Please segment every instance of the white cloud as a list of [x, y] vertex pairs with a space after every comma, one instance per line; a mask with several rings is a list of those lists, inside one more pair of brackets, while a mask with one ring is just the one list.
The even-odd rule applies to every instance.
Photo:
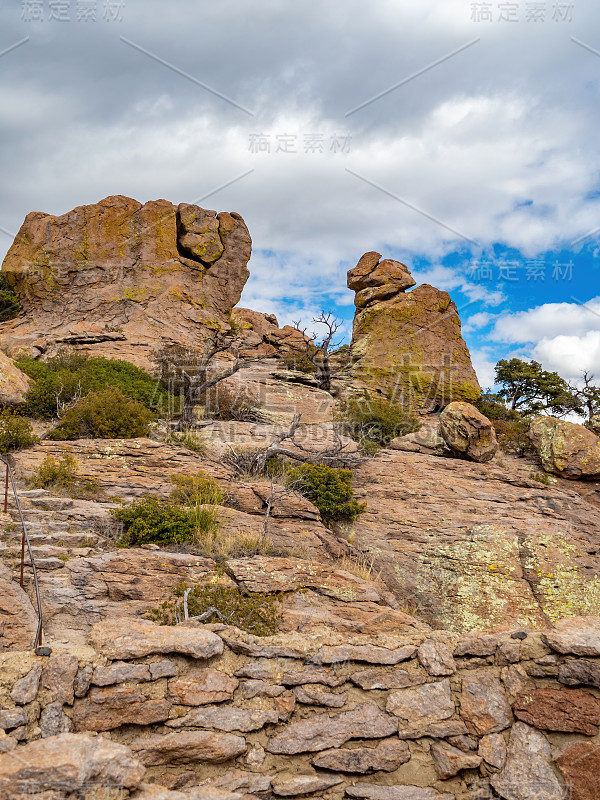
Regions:
[[560, 336], [582, 337], [591, 331], [600, 331], [600, 297], [595, 297], [584, 304], [576, 303], [547, 303], [526, 311], [501, 315], [497, 320], [490, 336], [491, 340], [513, 343], [532, 343], [544, 339], [550, 339]]
[[593, 373], [597, 379], [600, 379], [600, 330], [586, 332], [583, 336], [568, 336], [562, 335], [551, 338], [545, 338], [538, 342], [532, 351], [532, 357], [541, 363], [546, 369], [558, 372], [564, 379], [575, 380], [581, 378], [583, 372], [587, 370]]

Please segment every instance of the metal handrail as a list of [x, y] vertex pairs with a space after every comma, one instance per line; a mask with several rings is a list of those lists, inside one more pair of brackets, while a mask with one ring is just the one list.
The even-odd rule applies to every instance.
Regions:
[[24, 577], [24, 566], [25, 544], [28, 551], [33, 574], [38, 612], [38, 625], [34, 645], [34, 650], [42, 646], [42, 635], [43, 617], [36, 566], [31, 547], [28, 534], [19, 499], [14, 478], [13, 472], [8, 460], [4, 456], [0, 455], [0, 460], [5, 464], [6, 468], [5, 499], [5, 512], [7, 508], [8, 490], [8, 486], [9, 478], [22, 527], [21, 565], [20, 580], [20, 585], [23, 589]]

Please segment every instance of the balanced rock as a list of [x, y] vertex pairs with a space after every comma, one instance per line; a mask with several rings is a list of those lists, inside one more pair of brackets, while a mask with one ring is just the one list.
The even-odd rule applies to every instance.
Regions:
[[348, 274], [348, 287], [357, 292], [351, 351], [354, 362], [351, 373], [353, 388], [392, 395], [404, 404], [429, 409], [441, 407], [454, 400], [471, 401], [479, 396], [480, 388], [470, 360], [469, 352], [460, 332], [460, 321], [457, 309], [447, 293], [426, 284], [406, 293], [415, 283], [405, 264], [387, 259], [381, 262], [379, 253], [366, 253]]
[[528, 436], [537, 452], [545, 470], [569, 479], [596, 479], [600, 477], [600, 438], [583, 426], [548, 416], [538, 415], [533, 418], [529, 427]]
[[452, 451], [457, 455], [476, 462], [488, 462], [493, 458], [498, 448], [495, 432], [493, 425], [477, 408], [466, 402], [451, 402], [442, 412], [440, 418], [440, 424], [442, 436]]
[[18, 318], [1, 326], [4, 343], [14, 349], [23, 348], [36, 355], [53, 352], [64, 344], [91, 349], [94, 355], [120, 356], [146, 367], [151, 360], [152, 351], [165, 340], [187, 345], [196, 344], [204, 326], [228, 322], [231, 309], [238, 301], [249, 274], [246, 266], [251, 254], [251, 238], [241, 217], [235, 213], [209, 211], [186, 203], [177, 207], [162, 199], [143, 204], [123, 196], [111, 196], [95, 204], [78, 207], [60, 217], [38, 212], [28, 214], [6, 257], [2, 269], [18, 296], [22, 311]]

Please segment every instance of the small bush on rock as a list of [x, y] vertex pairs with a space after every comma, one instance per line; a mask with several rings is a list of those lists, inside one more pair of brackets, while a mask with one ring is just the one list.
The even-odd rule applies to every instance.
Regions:
[[46, 437], [53, 440], [69, 440], [83, 438], [113, 439], [142, 437], [148, 434], [153, 415], [145, 406], [125, 395], [120, 389], [114, 387], [97, 392], [92, 392], [67, 410], [60, 424]]
[[5, 453], [30, 447], [38, 442], [38, 438], [34, 435], [31, 423], [29, 420], [10, 410], [6, 409], [0, 413], [0, 452]]
[[534, 454], [535, 450], [527, 435], [529, 424], [528, 419], [518, 418], [504, 420], [500, 419], [493, 420], [493, 423], [499, 445], [502, 451], [506, 453], [511, 453], [519, 457], [523, 457], [527, 455]]
[[18, 316], [20, 309], [19, 302], [13, 288], [9, 283], [5, 275], [0, 272], [0, 321], [5, 321], [10, 320]]
[[167, 545], [174, 544], [195, 543], [210, 550], [214, 549], [216, 536], [220, 523], [218, 506], [224, 502], [224, 493], [214, 479], [210, 475], [200, 472], [195, 476], [172, 475], [171, 480], [175, 487], [167, 500], [151, 495], [147, 496], [113, 512], [114, 516], [123, 523], [124, 531], [122, 541], [124, 545], [134, 546], [149, 543]]
[[330, 524], [339, 520], [352, 520], [366, 509], [366, 503], [359, 504], [353, 497], [353, 490], [350, 482], [353, 474], [348, 470], [321, 465], [305, 464], [290, 469], [287, 473], [288, 482], [296, 488], [317, 507], [325, 524]]
[[195, 541], [197, 532], [197, 520], [192, 509], [182, 507], [171, 501], [149, 495], [133, 502], [129, 505], [113, 511], [114, 516], [122, 522], [124, 527], [122, 542], [125, 546], [138, 546], [144, 544], [153, 543], [162, 545], [175, 544], [181, 544]]
[[174, 625], [184, 620], [184, 596], [188, 590], [186, 599], [189, 618], [206, 615], [205, 622], [223, 621], [257, 636], [267, 636], [275, 634], [280, 627], [282, 616], [277, 604], [280, 595], [271, 595], [259, 593], [245, 595], [227, 579], [222, 570], [215, 570], [206, 580], [193, 586], [183, 583], [176, 587], [171, 596], [159, 606], [148, 613], [148, 618], [163, 625]]
[[171, 475], [171, 482], [174, 484], [175, 488], [171, 493], [170, 497], [173, 502], [187, 506], [193, 506], [209, 504], [214, 505], [222, 505], [225, 499], [224, 493], [220, 486], [211, 476], [206, 473], [199, 471], [196, 476], [178, 475]]
[[46, 456], [37, 471], [34, 472], [28, 482], [32, 488], [50, 489], [56, 492], [67, 492], [72, 496], [88, 498], [94, 495], [100, 487], [98, 482], [92, 479], [83, 479], [78, 473], [77, 463], [74, 457], [67, 453], [57, 459], [50, 455]]
[[364, 449], [368, 452], [379, 446], [385, 446], [393, 439], [419, 430], [420, 424], [412, 412], [405, 409], [400, 405], [383, 398], [360, 397], [351, 399], [341, 405], [338, 416], [345, 424], [348, 431], [353, 438], [363, 445]]

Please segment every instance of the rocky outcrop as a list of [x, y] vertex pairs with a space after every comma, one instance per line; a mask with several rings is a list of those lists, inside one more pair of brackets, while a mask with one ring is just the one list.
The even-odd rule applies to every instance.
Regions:
[[0, 561], [0, 653], [11, 649], [25, 649], [32, 646], [37, 628], [37, 618], [30, 600], [18, 583], [12, 582], [10, 572]]
[[471, 401], [479, 396], [480, 390], [467, 347], [461, 335], [458, 311], [447, 292], [424, 284], [411, 291], [405, 291], [416, 283], [405, 265], [388, 259], [379, 262], [380, 254], [371, 252], [365, 254], [348, 274], [348, 287], [357, 291], [351, 351], [354, 362], [351, 371], [353, 390], [365, 387], [368, 391], [392, 397], [406, 405], [427, 409], [443, 407], [452, 401]]
[[[41, 790], [58, 800], [94, 792], [113, 797], [127, 789], [132, 800], [242, 800], [257, 796], [363, 797], [378, 800], [452, 800], [499, 795], [504, 800], [559, 799], [596, 800], [600, 744], [597, 724], [600, 701], [589, 687], [568, 688], [560, 676], [580, 665], [600, 662], [596, 641], [600, 618], [569, 619], [546, 631], [495, 629], [463, 635], [424, 630], [375, 634], [291, 633], [259, 638], [224, 625], [183, 624], [172, 628], [145, 622], [128, 630], [108, 622], [93, 627], [88, 645], [71, 652], [55, 650], [49, 658], [17, 651], [0, 656], [0, 800], [19, 800]], [[514, 680], [516, 671], [522, 676], [518, 688]]]
[[476, 408], [467, 402], [451, 402], [442, 412], [440, 416], [440, 426], [441, 434], [447, 444], [454, 454], [472, 461], [485, 463], [492, 460], [498, 449], [494, 425]]
[[581, 425], [568, 422], [549, 416], [538, 415], [533, 418], [528, 431], [528, 435], [539, 456], [545, 470], [569, 479], [600, 479], [600, 438]]
[[23, 402], [30, 383], [29, 378], [14, 365], [13, 361], [0, 350], [0, 406], [14, 406]]
[[1, 267], [18, 296], [22, 311], [18, 318], [0, 326], [4, 344], [14, 350], [23, 349], [35, 355], [52, 352], [64, 343], [101, 355], [121, 357], [147, 367], [153, 348], [172, 341], [188, 345], [197, 344], [202, 332], [215, 323], [228, 323], [232, 307], [238, 302], [249, 273], [246, 266], [251, 254], [251, 238], [240, 214], [210, 211], [186, 203], [177, 207], [163, 199], [142, 204], [128, 197], [112, 196], [92, 205], [78, 207], [59, 217], [39, 212], [28, 214]]

